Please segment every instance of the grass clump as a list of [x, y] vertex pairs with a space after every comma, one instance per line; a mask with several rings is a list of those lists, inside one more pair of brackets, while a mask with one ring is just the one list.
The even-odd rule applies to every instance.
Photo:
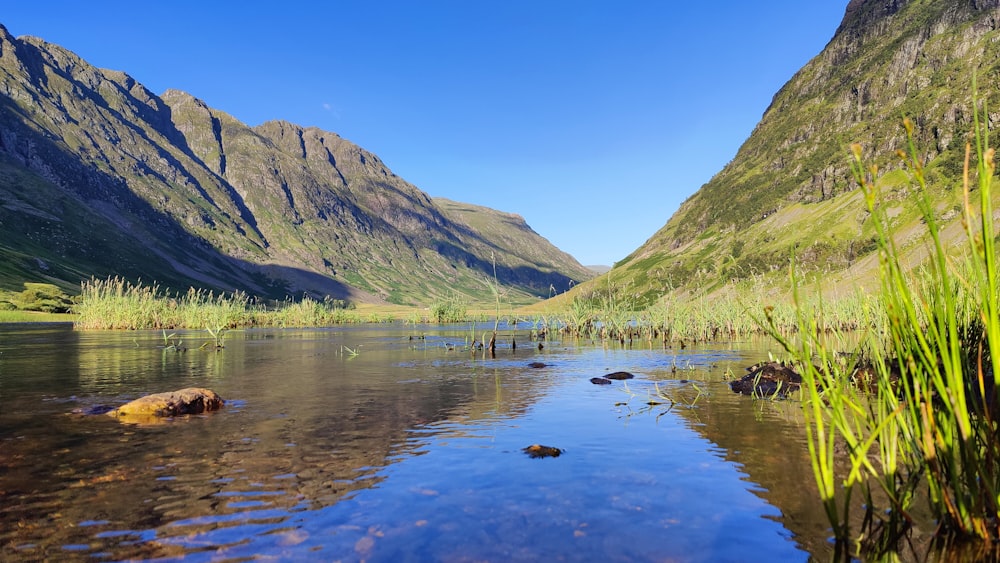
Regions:
[[220, 294], [192, 288], [183, 294], [174, 294], [161, 288], [156, 284], [133, 283], [118, 277], [104, 280], [92, 279], [83, 284], [77, 311], [76, 327], [84, 329], [121, 329], [130, 330], [153, 329], [191, 329], [206, 330], [220, 348], [226, 330], [253, 327], [274, 327], [281, 328], [327, 326], [342, 324], [370, 322], [384, 322], [392, 317], [370, 313], [365, 317], [341, 300], [331, 299], [317, 300], [307, 297], [297, 301], [288, 301], [268, 304], [251, 298], [244, 293]]
[[461, 298], [456, 295], [446, 300], [434, 303], [430, 308], [430, 320], [439, 324], [464, 322], [467, 318], [468, 306]]
[[[977, 121], [987, 111], [976, 107], [975, 146], [966, 150], [963, 221], [967, 244], [961, 253], [944, 246], [927, 189], [925, 170], [914, 144], [912, 122], [905, 120], [909, 150], [897, 153], [911, 178], [926, 229], [928, 261], [916, 271], [906, 266], [889, 229], [890, 220], [879, 195], [877, 168], [866, 166], [860, 145], [851, 146], [853, 171], [875, 226], [880, 261], [879, 294], [866, 302], [864, 313], [868, 326], [860, 352], [865, 361], [840, 361], [836, 339], [822, 338], [811, 309], [797, 302], [798, 338], [794, 341], [782, 334], [769, 314], [769, 328], [800, 367], [810, 455], [822, 500], [839, 546], [849, 546], [866, 557], [877, 557], [896, 549], [910, 531], [915, 500], [924, 497], [936, 525], [936, 540], [974, 539], [989, 543], [1000, 540], [1000, 415], [996, 374], [1000, 366], [1000, 323], [998, 316], [998, 272], [992, 204], [995, 150], [988, 148], [988, 130]], [[860, 526], [854, 532], [850, 514], [860, 508], [851, 501], [855, 493], [862, 497]]]

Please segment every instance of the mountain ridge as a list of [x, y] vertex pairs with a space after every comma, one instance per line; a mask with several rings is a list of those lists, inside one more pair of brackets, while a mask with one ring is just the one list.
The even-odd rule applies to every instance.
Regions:
[[[908, 115], [915, 125], [914, 142], [926, 161], [934, 199], [948, 233], [958, 235], [956, 211], [965, 143], [972, 129], [972, 83], [974, 70], [990, 88], [981, 95], [994, 108], [1000, 97], [994, 85], [998, 75], [1000, 4], [997, 0], [851, 0], [839, 27], [824, 49], [798, 71], [777, 91], [765, 113], [732, 160], [681, 205], [667, 223], [605, 276], [577, 288], [578, 296], [612, 283], [625, 288], [641, 307], [669, 295], [724, 292], [734, 283], [782, 283], [793, 255], [799, 268], [823, 279], [828, 287], [852, 285], [874, 279], [870, 255], [874, 250], [872, 225], [854, 191], [847, 145], [860, 142], [866, 158], [883, 172], [880, 184], [900, 230], [911, 235], [920, 221], [905, 172], [895, 151], [907, 148], [906, 133], [900, 125]], [[914, 243], [909, 251], [920, 252]]]
[[[0, 268], [0, 283], [11, 285], [41, 277], [67, 286], [82, 277], [114, 275], [150, 279], [179, 289], [189, 285], [278, 297], [305, 292], [357, 301], [419, 305], [460, 294], [471, 300], [488, 296], [481, 279], [495, 274], [523, 300], [545, 296], [553, 285], [564, 289], [593, 275], [528, 227], [518, 249], [499, 245], [438, 207], [430, 196], [396, 175], [375, 155], [333, 133], [276, 120], [252, 127], [182, 91], [170, 88], [158, 97], [125, 72], [95, 68], [71, 51], [30, 36], [15, 39], [0, 25], [0, 216], [0, 255], [9, 266]], [[93, 251], [109, 244], [121, 249], [115, 254]]]

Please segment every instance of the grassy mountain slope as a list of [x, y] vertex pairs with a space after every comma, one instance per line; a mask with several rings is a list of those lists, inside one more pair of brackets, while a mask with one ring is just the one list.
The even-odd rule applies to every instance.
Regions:
[[[555, 272], [561, 272], [577, 280], [582, 280], [593, 277], [594, 273], [580, 264], [571, 256], [560, 250], [544, 239], [539, 240], [539, 236], [532, 230], [521, 216], [470, 204], [452, 201], [444, 198], [434, 198], [433, 201], [451, 221], [464, 226], [468, 231], [480, 233], [489, 241], [495, 245], [498, 255], [504, 248], [509, 252], [517, 270], [527, 272], [534, 264]], [[550, 281], [554, 286], [559, 281], [554, 278]]]
[[793, 252], [798, 265], [831, 288], [847, 289], [871, 279], [874, 270], [872, 228], [850, 172], [848, 145], [860, 142], [867, 158], [885, 172], [879, 181], [903, 245], [917, 257], [923, 245], [913, 234], [920, 228], [912, 190], [895, 151], [907, 148], [902, 117], [910, 117], [915, 124], [915, 142], [926, 159], [931, 190], [948, 234], [957, 236], [962, 164], [972, 125], [972, 88], [974, 71], [989, 107], [1000, 107], [1000, 30], [1000, 3], [996, 0], [852, 0], [832, 41], [776, 94], [761, 120], [730, 163], [684, 203], [664, 227], [605, 276], [579, 289], [585, 292], [612, 284], [624, 289], [641, 304], [649, 304], [669, 292], [716, 292], [730, 284], [750, 281], [762, 287], [783, 283]]
[[157, 97], [125, 73], [95, 68], [67, 50], [32, 37], [13, 38], [0, 25], [0, 260], [0, 287], [19, 287], [22, 282], [42, 279], [72, 287], [88, 276], [124, 275], [183, 289], [191, 285], [276, 297], [305, 292], [356, 301], [423, 304], [459, 293], [470, 299], [489, 297], [483, 278], [493, 276], [492, 257], [501, 283], [511, 288], [515, 301], [547, 295], [552, 284], [562, 289], [588, 276], [586, 270], [521, 223], [513, 240], [492, 227], [489, 233], [450, 216], [424, 193], [391, 172], [378, 157], [329, 132], [277, 121], [251, 127], [183, 92], [170, 90]]

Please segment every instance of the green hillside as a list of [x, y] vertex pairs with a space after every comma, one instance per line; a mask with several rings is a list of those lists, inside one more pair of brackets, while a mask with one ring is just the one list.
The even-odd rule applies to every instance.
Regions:
[[253, 128], [177, 89], [156, 96], [124, 72], [95, 68], [67, 49], [30, 37], [14, 38], [0, 25], [0, 288], [19, 290], [24, 282], [45, 281], [73, 290], [86, 278], [119, 275], [180, 290], [194, 287], [278, 298], [307, 294], [359, 302], [422, 305], [457, 296], [472, 301], [492, 298], [484, 279], [496, 274], [515, 302], [527, 303], [549, 295], [553, 286], [562, 291], [592, 274], [521, 222], [501, 214], [476, 213], [482, 220], [455, 215], [388, 169], [377, 156], [330, 132], [274, 120]]
[[883, 2], [872, 0], [852, 0], [841, 25], [825, 49], [801, 69], [777, 94], [755, 129], [729, 164], [690, 197], [658, 232], [603, 277], [578, 289], [584, 293], [611, 283], [624, 289], [642, 305], [650, 305], [667, 294], [687, 293], [712, 294], [735, 284], [753, 284], [761, 288], [787, 286], [787, 267], [794, 255], [798, 267], [828, 291], [849, 291], [872, 280], [875, 266], [872, 227], [849, 170], [849, 144], [860, 143], [866, 158], [879, 166], [881, 191], [904, 250], [917, 256], [924, 251], [918, 236], [920, 221], [910, 183], [895, 151], [907, 148], [902, 119], [909, 116], [915, 124], [915, 141], [925, 159], [933, 197], [947, 236], [958, 236], [961, 176], [966, 144], [972, 130], [972, 87], [974, 73], [982, 86], [980, 94], [990, 107], [1000, 107], [998, 64], [1000, 60], [1000, 32], [996, 28], [998, 1], [972, 3], [956, 0]]

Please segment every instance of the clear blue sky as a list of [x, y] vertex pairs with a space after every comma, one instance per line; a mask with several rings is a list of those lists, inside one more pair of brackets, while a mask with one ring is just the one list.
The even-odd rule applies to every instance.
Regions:
[[394, 172], [427, 193], [520, 214], [540, 234], [585, 264], [611, 264], [627, 256], [666, 223], [678, 206], [731, 160], [767, 108], [775, 92], [827, 44], [842, 19], [848, 0], [793, 0], [697, 2], [610, 0], [477, 0], [216, 2], [209, 0], [157, 2], [56, 0], [4, 2], [0, 21], [13, 35], [34, 35], [75, 52], [96, 66], [125, 71], [157, 94], [169, 88], [181, 89], [253, 126], [275, 118], [332, 131], [378, 155]]

